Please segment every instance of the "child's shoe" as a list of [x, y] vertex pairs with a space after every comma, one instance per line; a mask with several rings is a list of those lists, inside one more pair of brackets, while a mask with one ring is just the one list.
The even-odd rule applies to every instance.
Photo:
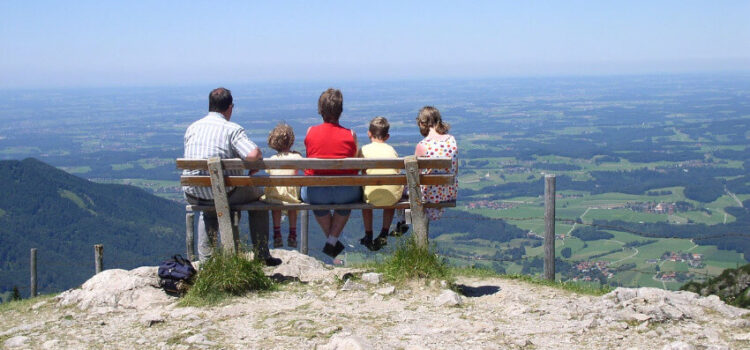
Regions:
[[288, 247], [297, 248], [298, 244], [297, 242], [297, 238], [296, 234], [292, 234], [290, 233], [287, 239], [287, 245]]
[[380, 233], [379, 236], [374, 239], [372, 244], [373, 246], [373, 250], [376, 251], [380, 250], [382, 247], [387, 245], [387, 237], [388, 237], [386, 233]]
[[283, 240], [281, 234], [274, 234], [273, 239], [273, 247], [275, 248], [279, 248], [283, 247]]
[[399, 221], [396, 225], [395, 229], [389, 233], [389, 235], [395, 237], [399, 237], [406, 233], [409, 229], [409, 225], [404, 221]]
[[361, 244], [371, 251], [374, 251], [372, 236], [370, 235], [366, 235], [360, 239], [360, 244]]
[[339, 241], [337, 241], [335, 245], [331, 245], [330, 243], [326, 243], [323, 249], [323, 253], [324, 253], [332, 258], [334, 258], [340, 254], [345, 248], [343, 244]]

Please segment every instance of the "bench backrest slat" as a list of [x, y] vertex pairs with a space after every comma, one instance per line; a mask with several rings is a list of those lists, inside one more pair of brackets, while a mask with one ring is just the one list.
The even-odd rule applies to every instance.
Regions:
[[[225, 159], [221, 160], [222, 168], [226, 170], [247, 169], [354, 169], [360, 170], [363, 169], [404, 169], [404, 158], [386, 158], [382, 159], [372, 158], [316, 159], [318, 158], [305, 158], [301, 159], [265, 159], [252, 162], [247, 162], [240, 159]], [[418, 158], [418, 165], [420, 169], [443, 169], [451, 167], [451, 158]], [[207, 170], [207, 161], [204, 159], [190, 159], [178, 158], [176, 164], [178, 169], [199, 170]]]
[[[344, 175], [340, 176], [248, 176], [228, 176], [224, 177], [225, 185], [230, 187], [237, 186], [359, 186], [382, 185], [407, 185], [407, 180], [405, 175]], [[455, 177], [451, 174], [430, 174], [426, 175], [420, 175], [420, 184], [425, 185], [446, 185], [453, 184]], [[211, 181], [210, 176], [189, 176], [185, 175], [181, 177], [181, 185], [190, 186], [211, 186]]]

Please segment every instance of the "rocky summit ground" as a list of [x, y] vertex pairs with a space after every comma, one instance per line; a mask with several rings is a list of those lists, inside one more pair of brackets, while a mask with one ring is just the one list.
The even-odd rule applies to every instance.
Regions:
[[585, 296], [558, 289], [505, 278], [457, 278], [464, 295], [458, 295], [439, 282], [418, 281], [398, 287], [383, 283], [377, 274], [364, 274], [359, 270], [333, 267], [292, 251], [274, 251], [285, 263], [267, 273], [288, 280], [276, 291], [235, 298], [213, 307], [179, 307], [176, 300], [157, 289], [156, 267], [143, 267], [132, 270], [107, 270], [92, 278], [79, 289], [70, 290], [53, 297], [43, 297], [4, 308], [0, 316], [0, 344], [5, 348], [79, 349], [474, 349], [750, 349], [750, 317], [748, 310], [728, 306], [715, 297], [704, 298], [690, 292], [672, 292], [649, 288], [631, 289], [620, 288], [602, 297]]

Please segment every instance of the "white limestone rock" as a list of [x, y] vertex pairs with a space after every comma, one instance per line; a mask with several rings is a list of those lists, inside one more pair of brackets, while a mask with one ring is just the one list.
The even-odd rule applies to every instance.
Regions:
[[330, 342], [318, 348], [318, 349], [323, 350], [368, 350], [372, 347], [367, 346], [361, 338], [350, 336], [333, 336]]
[[664, 350], [695, 350], [695, 347], [692, 345], [681, 341], [677, 341], [666, 345], [661, 349]]
[[104, 307], [127, 308], [141, 310], [149, 309], [158, 306], [166, 305], [173, 302], [175, 298], [168, 295], [158, 286], [157, 267], [140, 267], [129, 271], [118, 269], [105, 270], [94, 276], [83, 284], [80, 289], [71, 289], [60, 294], [56, 298], [60, 306], [76, 305], [82, 310], [88, 309], [92, 307]]
[[374, 291], [376, 294], [385, 296], [386, 295], [391, 295], [395, 293], [395, 287], [391, 285], [392, 286], [388, 286], [381, 288], [380, 288]]
[[366, 273], [362, 274], [362, 280], [368, 283], [376, 285], [380, 283], [381, 283], [382, 277], [383, 275], [379, 273], [369, 272], [370, 273]]
[[13, 348], [26, 347], [29, 340], [29, 337], [25, 336], [15, 336], [8, 339], [4, 342], [4, 347], [7, 348]]
[[359, 283], [356, 282], [348, 278], [340, 290], [345, 291], [361, 291], [366, 289], [366, 288], [363, 284]]
[[462, 298], [458, 294], [451, 290], [443, 290], [441, 294], [435, 299], [435, 304], [438, 306], [458, 306], [462, 304]]

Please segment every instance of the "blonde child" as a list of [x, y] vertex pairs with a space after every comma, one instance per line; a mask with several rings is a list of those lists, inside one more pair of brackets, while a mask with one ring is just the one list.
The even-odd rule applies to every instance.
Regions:
[[[443, 158], [452, 158], [451, 168], [442, 169], [426, 169], [422, 170], [422, 174], [456, 174], [454, 183], [450, 185], [445, 185], [421, 186], [422, 198], [423, 203], [436, 203], [456, 200], [458, 184], [457, 182], [458, 164], [457, 153], [458, 155], [457, 143], [454, 137], [448, 133], [450, 126], [442, 121], [439, 110], [431, 106], [425, 106], [419, 112], [417, 119], [417, 123], [421, 134], [425, 138], [417, 144], [415, 151], [416, 157]], [[442, 208], [425, 208], [425, 212], [430, 220], [438, 220], [441, 216], [443, 211]]]
[[[302, 158], [300, 153], [291, 150], [294, 143], [295, 137], [292, 127], [282, 121], [269, 133], [268, 142], [269, 147], [279, 152], [269, 159], [289, 159]], [[265, 189], [264, 201], [271, 203], [287, 204], [292, 203], [300, 203], [300, 187], [296, 186], [285, 186], [273, 187], [267, 186]], [[274, 248], [284, 247], [281, 232], [281, 210], [272, 210], [273, 230], [274, 234], [273, 241]], [[289, 234], [287, 238], [287, 247], [297, 247], [297, 237], [296, 233], [297, 219], [297, 214], [296, 210], [288, 210], [287, 215], [289, 219]], [[297, 170], [291, 169], [268, 169], [269, 175], [297, 175]]]
[[[359, 152], [360, 157], [367, 158], [398, 158], [398, 155], [394, 148], [386, 143], [389, 137], [389, 124], [386, 118], [382, 117], [375, 117], [370, 123], [368, 133], [371, 143], [363, 146]], [[383, 209], [382, 224], [382, 228], [378, 237], [373, 240], [373, 210], [369, 209], [363, 209], [362, 212], [365, 231], [365, 235], [359, 242], [370, 250], [378, 250], [383, 246], [387, 244], [387, 238], [389, 230], [395, 211], [394, 209]], [[379, 186], [364, 186], [364, 202], [379, 206], [389, 206], [395, 204], [402, 196], [403, 190], [403, 186], [399, 185], [383, 185]], [[368, 169], [363, 171], [367, 174], [387, 175], [390, 174], [398, 174], [400, 170], [394, 169]]]

